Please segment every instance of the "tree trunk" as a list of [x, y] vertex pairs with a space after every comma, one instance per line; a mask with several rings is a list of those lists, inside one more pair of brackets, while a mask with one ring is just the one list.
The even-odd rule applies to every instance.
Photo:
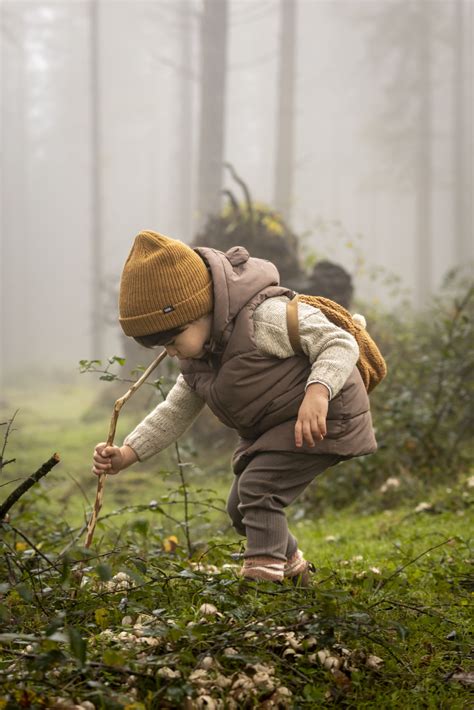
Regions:
[[420, 28], [418, 50], [418, 83], [419, 99], [417, 149], [415, 171], [416, 206], [415, 257], [416, 261], [415, 274], [415, 292], [417, 305], [421, 307], [427, 302], [432, 286], [432, 221], [431, 217], [432, 177], [431, 144], [432, 135], [431, 62], [431, 12], [430, 7], [422, 7], [420, 17]]
[[283, 214], [285, 220], [290, 221], [293, 195], [294, 141], [294, 106], [295, 84], [296, 50], [296, 0], [280, 0], [280, 16], [281, 20], [280, 33], [280, 66], [279, 70], [277, 131], [274, 200], [277, 210]]
[[193, 8], [190, 0], [179, 0], [178, 9], [180, 18], [181, 42], [181, 61], [182, 69], [179, 80], [180, 84], [179, 126], [178, 130], [179, 134], [178, 177], [177, 191], [179, 202], [178, 227], [177, 236], [188, 243], [192, 237], [192, 186], [193, 164], [193, 84], [194, 80], [192, 70], [193, 44], [192, 22]]
[[468, 31], [472, 29], [472, 3], [467, 8], [463, 0], [457, 0], [454, 5], [454, 75], [453, 79], [454, 95], [453, 148], [453, 193], [455, 265], [464, 265], [472, 255], [471, 241], [473, 237], [472, 210], [472, 196], [473, 192], [472, 175], [472, 131], [469, 137], [466, 125], [472, 125], [467, 122], [467, 113], [472, 104], [473, 97], [468, 95], [468, 87], [473, 88], [466, 75], [466, 45], [465, 38]]
[[104, 257], [102, 227], [102, 203], [100, 172], [100, 71], [99, 0], [91, 0], [90, 5], [90, 104], [91, 138], [91, 251], [91, 341], [93, 358], [101, 358], [103, 354], [103, 339], [102, 334], [104, 326], [103, 289], [103, 275], [102, 262]]
[[198, 164], [198, 213], [199, 227], [203, 224], [208, 214], [219, 212], [221, 197], [223, 164], [225, 113], [226, 72], [227, 66], [228, 0], [204, 0], [201, 24], [201, 91], [199, 153]]
[[0, 390], [7, 382], [6, 371], [14, 365], [18, 354], [12, 344], [15, 332], [24, 334], [16, 338], [23, 347], [28, 347], [28, 335], [24, 325], [28, 320], [28, 297], [26, 287], [19, 288], [18, 275], [24, 273], [25, 256], [28, 252], [26, 241], [28, 230], [28, 144], [27, 107], [26, 54], [27, 32], [25, 14], [22, 8], [11, 3], [4, 3], [0, 6], [1, 30], [0, 60], [1, 82], [1, 149], [3, 172], [3, 181], [0, 197], [1, 224], [0, 247]]

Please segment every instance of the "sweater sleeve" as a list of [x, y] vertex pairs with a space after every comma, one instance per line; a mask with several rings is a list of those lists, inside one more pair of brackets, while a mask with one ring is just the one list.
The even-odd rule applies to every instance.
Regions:
[[189, 387], [180, 373], [175, 384], [170, 391], [165, 401], [161, 402], [153, 411], [149, 413], [125, 439], [123, 444], [130, 446], [136, 453], [141, 462], [160, 452], [176, 441], [192, 423], [196, 418], [204, 406], [204, 401]]
[[[306, 385], [317, 382], [324, 384], [328, 388], [331, 400], [342, 388], [358, 360], [359, 350], [356, 339], [348, 332], [329, 321], [320, 310], [304, 302], [298, 302], [298, 313], [300, 337], [303, 352], [308, 356], [311, 366], [311, 371]], [[294, 355], [288, 335], [286, 308], [289, 299], [283, 296], [267, 299], [256, 308], [253, 316], [255, 341], [259, 350], [264, 354], [284, 359]]]

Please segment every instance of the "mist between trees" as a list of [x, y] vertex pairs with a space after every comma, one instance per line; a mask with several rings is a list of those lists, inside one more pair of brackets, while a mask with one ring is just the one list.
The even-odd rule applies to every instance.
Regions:
[[[141, 228], [151, 228], [191, 243], [211, 215], [225, 208], [224, 188], [236, 188], [223, 164], [229, 161], [248, 186], [254, 200], [280, 212], [296, 237], [301, 266], [326, 258], [343, 265], [353, 276], [357, 300], [399, 308], [401, 294], [417, 305], [425, 304], [448, 270], [472, 260], [472, 78], [473, 4], [464, 0], [430, 1], [388, 0], [382, 3], [353, 0], [221, 0], [52, 2], [6, 2], [1, 4], [2, 108], [1, 366], [3, 373], [46, 362], [73, 368], [79, 357], [102, 357], [120, 350], [115, 304], [108, 305], [133, 237]], [[388, 272], [401, 278], [394, 292], [384, 285]]]

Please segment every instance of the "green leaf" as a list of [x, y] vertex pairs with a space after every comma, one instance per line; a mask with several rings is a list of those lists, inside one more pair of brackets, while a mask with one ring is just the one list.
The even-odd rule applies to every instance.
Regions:
[[135, 559], [130, 560], [133, 564], [138, 570], [140, 572], [145, 575], [147, 571], [147, 565], [143, 560], [138, 558], [133, 558]]
[[96, 623], [99, 627], [103, 629], [107, 628], [110, 618], [109, 612], [107, 608], [100, 607], [96, 609], [94, 614]]
[[69, 638], [70, 650], [72, 654], [77, 660], [82, 668], [85, 664], [87, 652], [87, 642], [82, 636], [79, 630], [71, 626], [68, 630]]
[[126, 362], [126, 358], [117, 356], [114, 356], [110, 358], [109, 361], [110, 364], [117, 363], [121, 366], [124, 366]]
[[108, 649], [103, 652], [102, 659], [106, 665], [115, 667], [124, 665], [126, 661], [126, 658], [124, 654], [118, 651], [112, 649]]
[[137, 532], [141, 535], [145, 537], [147, 535], [149, 528], [149, 522], [148, 520], [140, 518], [135, 521], [134, 522], [131, 527], [133, 531]]
[[22, 583], [16, 586], [16, 590], [22, 599], [27, 602], [32, 602], [34, 598], [31, 588], [27, 585]]
[[59, 664], [63, 664], [66, 659], [65, 654], [60, 650], [56, 648], [53, 648], [38, 656], [32, 661], [31, 666], [36, 669], [44, 672], [45, 671]]
[[109, 581], [112, 577], [112, 571], [110, 567], [108, 565], [104, 564], [98, 564], [95, 569], [95, 570], [99, 577], [101, 581]]

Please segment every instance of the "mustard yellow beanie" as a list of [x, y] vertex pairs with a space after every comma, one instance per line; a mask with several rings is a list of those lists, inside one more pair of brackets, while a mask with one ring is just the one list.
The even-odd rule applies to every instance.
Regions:
[[129, 336], [143, 336], [175, 328], [198, 319], [212, 310], [213, 300], [212, 280], [204, 262], [196, 252], [181, 241], [172, 239], [152, 231], [142, 231], [137, 235], [122, 272], [120, 287], [119, 306], [120, 315], [119, 320], [124, 333]]

